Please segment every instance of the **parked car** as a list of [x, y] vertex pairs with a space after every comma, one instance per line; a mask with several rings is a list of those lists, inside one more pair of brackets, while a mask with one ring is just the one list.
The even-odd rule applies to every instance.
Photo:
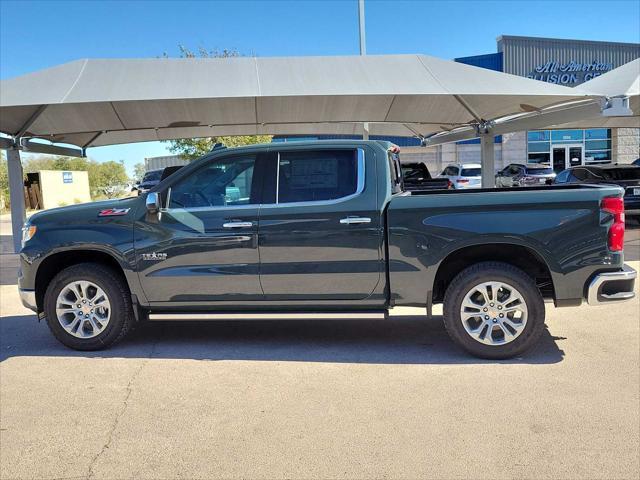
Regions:
[[467, 164], [449, 164], [437, 178], [446, 178], [451, 181], [454, 189], [481, 188], [481, 165], [476, 163], [471, 163]]
[[519, 187], [539, 185], [552, 184], [556, 174], [550, 166], [542, 164], [537, 164], [533, 165], [529, 164], [514, 164], [508, 165], [498, 172], [495, 177], [496, 181], [496, 187]]
[[574, 167], [570, 168], [559, 173], [555, 180], [555, 184], [578, 183], [601, 184], [612, 184], [617, 185], [623, 188], [625, 192], [623, 197], [626, 216], [634, 219], [640, 222], [640, 166], [632, 165], [594, 165]]
[[448, 189], [452, 188], [452, 183], [447, 179], [437, 178], [433, 179], [426, 165], [421, 162], [416, 162], [414, 163], [402, 163], [401, 168], [405, 189], [410, 191], [419, 190]]
[[184, 165], [179, 165], [175, 166], [171, 166], [161, 169], [153, 170], [146, 172], [143, 177], [142, 181], [132, 188], [132, 191], [137, 189], [139, 193], [144, 193], [150, 190], [160, 183], [160, 182], [180, 169]]
[[164, 169], [146, 171], [140, 183], [134, 188], [138, 190], [139, 194], [144, 193], [148, 191], [160, 183], [161, 177]]
[[22, 302], [45, 319], [56, 339], [79, 351], [105, 348], [124, 338], [138, 321], [319, 318], [323, 319], [387, 319], [395, 306], [423, 307], [431, 316], [432, 306], [443, 302], [444, 325], [454, 341], [472, 354], [487, 358], [508, 358], [532, 348], [544, 330], [545, 298], [559, 307], [617, 302], [633, 298], [636, 272], [623, 264], [624, 226], [622, 188], [611, 185], [534, 186], [524, 191], [499, 190], [403, 190], [398, 147], [382, 141], [331, 140], [247, 146], [210, 153], [160, 182], [154, 190], [138, 197], [72, 206], [35, 213], [25, 224], [20, 260], [19, 288]]
[[640, 158], [637, 159], [633, 162], [632, 163], [633, 165], [640, 166]]

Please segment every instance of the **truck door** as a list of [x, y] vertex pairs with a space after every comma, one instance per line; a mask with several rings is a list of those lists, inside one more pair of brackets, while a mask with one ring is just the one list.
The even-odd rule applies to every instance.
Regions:
[[382, 255], [383, 237], [381, 216], [377, 206], [375, 163], [372, 152], [366, 156], [363, 148], [314, 147], [312, 151], [308, 148], [282, 149], [271, 154], [264, 187], [265, 204], [261, 207], [259, 224], [260, 277], [266, 300], [274, 301], [321, 300], [355, 300], [364, 299], [371, 295], [380, 280], [384, 268]]
[[214, 159], [186, 176], [179, 177], [161, 195], [164, 207], [159, 214], [137, 223], [135, 246], [141, 284], [150, 302], [170, 302], [187, 306], [193, 302], [201, 304], [211, 301], [263, 300], [259, 279], [259, 263], [257, 237], [258, 216], [261, 188], [259, 169], [264, 155], [240, 154]]

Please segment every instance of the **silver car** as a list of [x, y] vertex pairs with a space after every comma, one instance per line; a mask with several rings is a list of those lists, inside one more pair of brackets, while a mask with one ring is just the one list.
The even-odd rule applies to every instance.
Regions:
[[464, 164], [449, 164], [437, 178], [447, 178], [452, 184], [454, 189], [460, 189], [481, 188], [481, 165], [477, 163], [468, 163]]
[[515, 187], [551, 184], [557, 175], [549, 165], [539, 164], [509, 164], [502, 170], [497, 173], [495, 177], [496, 181], [496, 187]]

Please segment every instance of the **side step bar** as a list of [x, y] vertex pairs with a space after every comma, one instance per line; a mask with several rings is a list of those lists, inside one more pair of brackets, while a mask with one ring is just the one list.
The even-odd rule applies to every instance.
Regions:
[[209, 313], [187, 313], [183, 312], [165, 313], [150, 313], [148, 317], [150, 321], [172, 321], [183, 320], [187, 321], [206, 320], [303, 320], [307, 319], [320, 320], [341, 319], [358, 320], [370, 320], [377, 319], [382, 320], [387, 318], [387, 312], [352, 312], [320, 312], [280, 313], [276, 312], [262, 313], [223, 312]]

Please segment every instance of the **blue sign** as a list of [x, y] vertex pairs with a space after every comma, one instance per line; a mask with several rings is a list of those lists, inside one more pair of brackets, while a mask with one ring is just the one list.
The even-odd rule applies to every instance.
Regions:
[[63, 183], [67, 184], [68, 183], [73, 183], [73, 179], [72, 172], [62, 172], [63, 179]]

